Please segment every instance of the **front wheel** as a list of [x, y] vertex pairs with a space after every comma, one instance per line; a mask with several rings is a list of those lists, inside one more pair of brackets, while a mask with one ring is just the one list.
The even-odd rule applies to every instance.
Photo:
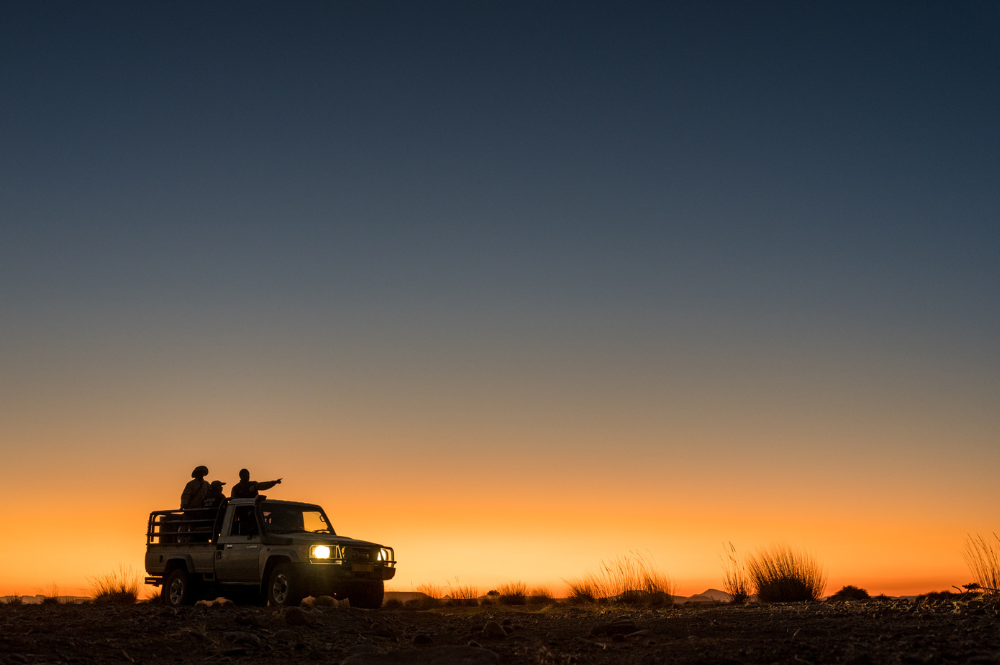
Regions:
[[179, 568], [171, 572], [163, 586], [161, 592], [161, 597], [168, 606], [174, 607], [178, 607], [186, 605], [191, 605], [195, 599], [193, 584], [190, 576], [185, 569]]
[[296, 606], [300, 604], [303, 598], [302, 584], [298, 575], [295, 574], [291, 565], [287, 563], [280, 563], [274, 567], [269, 577], [267, 589], [267, 597], [270, 604], [276, 606]]
[[378, 609], [382, 606], [384, 595], [384, 582], [380, 580], [378, 581], [370, 581], [356, 582], [354, 586], [349, 590], [348, 599], [352, 608], [371, 609]]

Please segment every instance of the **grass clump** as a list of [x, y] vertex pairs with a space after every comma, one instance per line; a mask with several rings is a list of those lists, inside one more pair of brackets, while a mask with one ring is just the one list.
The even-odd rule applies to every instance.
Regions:
[[118, 570], [92, 579], [92, 595], [95, 602], [125, 605], [131, 605], [137, 603], [142, 587], [142, 577], [129, 566], [119, 565]]
[[821, 565], [809, 554], [796, 551], [785, 545], [775, 545], [759, 549], [747, 562], [748, 573], [761, 602], [790, 602], [815, 601], [821, 598], [826, 585], [826, 577]]
[[724, 545], [724, 555], [720, 555], [724, 572], [723, 583], [723, 590], [730, 598], [730, 602], [734, 604], [744, 604], [750, 599], [752, 586], [750, 577], [747, 571], [746, 564], [738, 554], [731, 541], [727, 550]]
[[543, 605], [552, 603], [554, 599], [550, 590], [546, 587], [534, 587], [528, 591], [527, 600], [527, 604], [532, 605]]
[[592, 581], [586, 578], [581, 578], [583, 579], [567, 581], [570, 594], [568, 598], [571, 603], [579, 604], [594, 603], [598, 601], [597, 591]]
[[438, 600], [442, 598], [444, 594], [443, 593], [442, 587], [431, 584], [421, 584], [416, 587], [416, 591], [424, 594], [430, 598]]
[[673, 585], [668, 575], [659, 570], [651, 560], [636, 552], [632, 552], [612, 560], [602, 561], [597, 571], [588, 573], [581, 579], [566, 581], [570, 591], [570, 601], [576, 603], [608, 603], [670, 605], [673, 601], [672, 597]]
[[917, 604], [925, 604], [940, 601], [951, 601], [961, 596], [948, 590], [944, 590], [942, 591], [934, 591], [919, 595], [913, 600]]
[[870, 594], [866, 590], [853, 585], [845, 585], [845, 586], [831, 596], [830, 596], [829, 600], [845, 601], [848, 600], [867, 600], [871, 598]]
[[433, 584], [421, 584], [414, 589], [419, 593], [423, 593], [426, 597], [422, 599], [415, 599], [407, 602], [405, 606], [421, 609], [437, 607], [441, 604], [441, 599], [444, 594], [441, 587]]
[[11, 606], [19, 606], [23, 604], [23, 597], [16, 592], [9, 596], [5, 597], [2, 601], [4, 605]]
[[974, 537], [970, 535], [967, 538], [963, 555], [977, 586], [976, 590], [993, 594], [1000, 593], [1000, 539], [995, 532], [992, 539], [988, 540], [978, 535]]
[[462, 586], [457, 584], [456, 579], [456, 586], [448, 585], [449, 589], [448, 596], [450, 596], [451, 604], [457, 606], [474, 606], [479, 604], [479, 594], [478, 587], [471, 585]]
[[497, 599], [500, 604], [505, 605], [523, 605], [527, 604], [527, 586], [522, 582], [518, 581], [500, 585], [497, 590], [499, 595]]

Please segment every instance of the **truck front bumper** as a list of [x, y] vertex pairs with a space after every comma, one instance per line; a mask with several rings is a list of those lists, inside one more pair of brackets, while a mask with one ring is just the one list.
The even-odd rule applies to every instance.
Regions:
[[345, 588], [355, 581], [382, 581], [392, 579], [397, 571], [392, 567], [366, 565], [362, 566], [347, 564], [343, 565], [308, 563], [293, 564], [296, 572], [307, 588], [310, 595], [316, 596], [323, 595], [338, 595], [343, 593]]

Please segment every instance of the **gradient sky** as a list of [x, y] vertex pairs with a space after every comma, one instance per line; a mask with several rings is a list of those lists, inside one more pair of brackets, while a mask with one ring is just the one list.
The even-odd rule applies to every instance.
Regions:
[[778, 540], [811, 550], [827, 566], [831, 591], [848, 582], [886, 593], [914, 593], [971, 581], [960, 554], [965, 534], [1000, 531], [1000, 96], [1000, 7], [995, 3], [376, 3], [4, 3], [0, 7], [0, 445], [5, 499], [0, 514], [0, 593], [87, 592], [88, 578], [142, 562], [146, 514], [175, 505], [194, 465], [231, 484], [244, 465], [259, 479], [285, 478], [271, 497], [323, 503], [341, 533], [394, 545], [401, 565], [394, 589], [455, 581], [485, 589], [513, 578], [553, 587], [631, 549], [649, 553], [686, 595], [721, 585], [719, 554], [725, 540], [745, 552]]

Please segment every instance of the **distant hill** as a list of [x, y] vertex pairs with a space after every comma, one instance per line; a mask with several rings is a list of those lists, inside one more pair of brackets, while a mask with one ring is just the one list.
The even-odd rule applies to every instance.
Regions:
[[715, 589], [709, 589], [704, 592], [687, 597], [679, 596], [673, 596], [674, 602], [678, 604], [690, 603], [729, 602], [729, 595], [722, 591]]

